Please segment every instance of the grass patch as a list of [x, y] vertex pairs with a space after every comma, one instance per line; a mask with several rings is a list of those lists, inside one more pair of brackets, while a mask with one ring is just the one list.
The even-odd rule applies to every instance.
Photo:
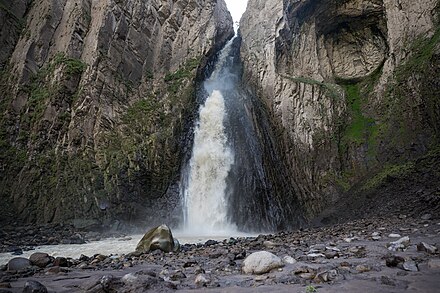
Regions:
[[410, 162], [400, 165], [390, 165], [386, 166], [383, 170], [374, 176], [374, 177], [367, 181], [361, 189], [364, 191], [375, 189], [379, 187], [383, 184], [390, 178], [404, 178], [415, 170], [415, 162]]

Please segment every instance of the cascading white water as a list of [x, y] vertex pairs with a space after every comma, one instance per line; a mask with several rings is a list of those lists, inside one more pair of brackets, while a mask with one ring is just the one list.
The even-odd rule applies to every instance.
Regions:
[[201, 107], [199, 121], [195, 131], [194, 144], [190, 161], [187, 182], [183, 192], [185, 214], [184, 225], [184, 230], [188, 233], [200, 235], [227, 235], [236, 231], [236, 227], [227, 220], [227, 200], [226, 195], [227, 185], [226, 180], [234, 160], [233, 151], [228, 147], [224, 124], [225, 114], [225, 103], [222, 90], [229, 85], [223, 78], [227, 73], [222, 72], [222, 67], [229, 55], [232, 43], [232, 39], [225, 47], [221, 53], [213, 74], [204, 84], [205, 88], [209, 95], [204, 105]]

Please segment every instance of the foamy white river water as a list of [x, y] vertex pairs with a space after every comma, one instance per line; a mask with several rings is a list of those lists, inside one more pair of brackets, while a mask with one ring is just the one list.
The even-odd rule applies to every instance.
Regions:
[[[111, 255], [109, 254], [117, 255], [126, 254], [134, 251], [138, 243], [143, 236], [144, 235], [133, 235], [122, 238], [110, 238], [98, 241], [94, 241], [86, 244], [71, 244], [49, 245], [36, 247], [34, 250], [24, 251], [22, 255], [13, 255], [10, 253], [0, 253], [0, 265], [6, 264], [11, 259], [15, 257], [22, 257], [29, 258], [30, 255], [36, 252], [44, 252], [54, 257], [61, 256], [63, 257], [78, 258], [83, 254], [90, 257], [96, 254]], [[238, 234], [227, 236], [194, 236], [176, 233], [173, 233], [173, 236], [178, 239], [181, 244], [196, 243], [203, 243], [210, 239], [220, 241], [234, 237], [250, 237], [254, 235], [246, 234]], [[131, 238], [131, 241], [126, 239]]]

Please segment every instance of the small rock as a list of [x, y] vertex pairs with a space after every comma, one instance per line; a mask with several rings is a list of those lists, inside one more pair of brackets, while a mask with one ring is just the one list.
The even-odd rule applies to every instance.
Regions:
[[124, 275], [121, 279], [121, 281], [125, 284], [133, 284], [137, 282], [138, 281], [138, 277], [131, 273]]
[[100, 282], [101, 285], [104, 290], [104, 291], [108, 291], [110, 288], [112, 284], [115, 279], [116, 278], [112, 275], [105, 275], [101, 277]]
[[396, 241], [388, 243], [388, 249], [392, 251], [395, 251], [402, 250], [402, 251], [408, 247], [410, 243], [410, 238], [407, 236], [405, 236]]
[[12, 259], [8, 262], [8, 266], [7, 270], [10, 271], [14, 271], [23, 270], [31, 266], [31, 262], [27, 259], [22, 257], [17, 257]]
[[381, 236], [372, 236], [372, 240], [375, 241], [379, 241], [381, 238]]
[[209, 282], [209, 280], [207, 276], [203, 274], [200, 274], [196, 276], [195, 281], [196, 286], [201, 287], [206, 286]]
[[404, 258], [403, 258], [399, 256], [388, 256], [385, 258], [386, 262], [386, 266], [391, 267], [396, 267], [404, 263], [405, 262]]
[[351, 243], [352, 241], [359, 240], [359, 238], [355, 236], [355, 237], [348, 238], [344, 238], [343, 240], [348, 243]]
[[418, 270], [417, 264], [413, 261], [412, 260], [408, 260], [403, 263], [403, 268], [406, 272], [407, 271], [417, 272]]
[[335, 280], [337, 276], [338, 275], [337, 270], [330, 270], [328, 271], [320, 272], [315, 276], [314, 281], [318, 283], [327, 282], [329, 282]]
[[423, 215], [422, 215], [421, 219], [424, 220], [430, 220], [432, 217], [432, 215], [428, 213]]
[[310, 280], [314, 279], [316, 275], [314, 274], [316, 273], [303, 273], [299, 274], [299, 278], [300, 277], [303, 279]]
[[297, 262], [293, 257], [289, 256], [285, 256], [284, 258], [283, 256], [283, 262], [286, 264], [293, 264]]
[[46, 253], [36, 252], [31, 255], [29, 259], [32, 264], [37, 266], [41, 268], [45, 268], [51, 261], [51, 257]]
[[400, 234], [394, 233], [392, 233], [387, 236], [390, 238], [401, 238], [402, 236]]
[[380, 233], [378, 232], [374, 232], [370, 235], [373, 237], [380, 236]]
[[65, 267], [69, 266], [68, 265], [68, 262], [66, 258], [62, 257], [56, 257], [54, 261], [54, 266]]
[[218, 241], [213, 240], [209, 240], [205, 242], [205, 246], [210, 246], [218, 244]]
[[431, 269], [440, 269], [440, 259], [430, 259], [428, 262], [428, 267]]
[[309, 253], [311, 254], [307, 254], [307, 257], [310, 259], [323, 258], [325, 257], [325, 255], [321, 253]]
[[44, 285], [37, 281], [31, 280], [27, 280], [29, 281], [26, 281], [24, 288], [22, 292], [25, 293], [46, 293], [48, 292], [46, 287]]
[[424, 242], [422, 242], [417, 245], [417, 250], [419, 251], [423, 251], [431, 254], [435, 254], [437, 251], [438, 250], [437, 247], [434, 246], [426, 243]]
[[334, 251], [328, 251], [324, 252], [325, 257], [328, 259], [333, 259], [339, 257], [339, 253]]
[[278, 244], [277, 244], [271, 241], [264, 241], [263, 244], [263, 246], [270, 249], [270, 248], [274, 248], [280, 245]]
[[243, 262], [243, 272], [247, 274], [263, 274], [268, 272], [274, 269], [279, 268], [284, 266], [282, 260], [277, 256], [269, 252], [265, 251], [262, 251], [253, 253], [246, 258]]
[[356, 271], [360, 273], [368, 272], [371, 271], [371, 267], [364, 265], [360, 264], [362, 265], [357, 265], [355, 268]]

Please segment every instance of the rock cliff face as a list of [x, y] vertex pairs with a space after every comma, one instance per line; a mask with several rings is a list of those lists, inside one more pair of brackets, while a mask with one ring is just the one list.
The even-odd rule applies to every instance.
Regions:
[[1, 110], [1, 197], [4, 202], [3, 220], [22, 220], [28, 222], [55, 222], [88, 219], [91, 224], [96, 219], [104, 219], [104, 224], [110, 225], [115, 218], [127, 221], [143, 220], [149, 223], [160, 222], [158, 215], [169, 217], [178, 203], [178, 192], [173, 184], [179, 177], [180, 164], [187, 142], [191, 117], [196, 107], [194, 91], [196, 76], [207, 61], [233, 34], [232, 19], [223, 0], [157, 0], [143, 1], [135, 0], [119, 1], [63, 0], [23, 1], [10, 4], [0, 0], [1, 42], [0, 56], [2, 89]]
[[412, 1], [366, 0], [340, 0], [336, 1], [300, 0], [291, 1], [273, 0], [250, 0], [247, 10], [240, 23], [240, 31], [242, 38], [241, 56], [244, 66], [244, 80], [248, 86], [263, 102], [270, 113], [273, 132], [277, 134], [282, 156], [288, 165], [287, 185], [294, 189], [309, 217], [315, 216], [349, 191], [350, 195], [371, 192], [381, 186], [386, 179], [405, 176], [415, 169], [413, 160], [422, 156], [434, 156], [439, 162], [440, 96], [439, 72], [440, 60], [439, 2], [435, 0]]

